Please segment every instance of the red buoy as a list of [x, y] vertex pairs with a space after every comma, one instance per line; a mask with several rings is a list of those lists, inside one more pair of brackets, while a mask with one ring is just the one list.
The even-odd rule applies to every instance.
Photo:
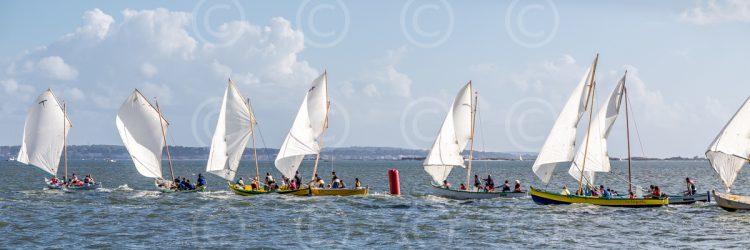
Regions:
[[389, 184], [390, 190], [390, 194], [395, 195], [400, 195], [400, 189], [399, 174], [397, 169], [389, 169], [388, 172]]

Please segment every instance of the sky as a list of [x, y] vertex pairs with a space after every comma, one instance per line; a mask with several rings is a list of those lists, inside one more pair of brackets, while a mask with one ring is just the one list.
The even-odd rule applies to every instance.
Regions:
[[[67, 105], [73, 127], [69, 134], [69, 144], [121, 144], [114, 122], [118, 108], [135, 88], [158, 101], [169, 123], [168, 144], [188, 146], [209, 146], [227, 81], [231, 77], [253, 104], [261, 135], [259, 146], [280, 147], [311, 81], [325, 71], [328, 75], [331, 106], [330, 123], [323, 146], [384, 146], [414, 148], [430, 148], [455, 93], [470, 80], [480, 98], [475, 149], [489, 151], [538, 152], [567, 98], [598, 52], [600, 56], [597, 72], [597, 94], [603, 101], [627, 69], [627, 86], [635, 119], [633, 155], [657, 157], [703, 155], [709, 144], [750, 94], [745, 74], [750, 70], [750, 1], [534, 1], [73, 1], [0, 1], [0, 137], [0, 145], [20, 145], [27, 111], [38, 94], [50, 87]], [[614, 127], [609, 140], [610, 155], [617, 157], [626, 155], [625, 125], [622, 116]], [[586, 132], [579, 126], [579, 138]]]

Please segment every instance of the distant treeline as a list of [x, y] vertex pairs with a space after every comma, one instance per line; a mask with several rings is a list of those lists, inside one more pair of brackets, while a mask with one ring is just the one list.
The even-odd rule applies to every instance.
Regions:
[[[329, 159], [340, 160], [424, 160], [427, 154], [427, 150], [389, 147], [342, 147], [338, 148], [325, 148], [321, 156], [325, 160]], [[69, 159], [88, 160], [105, 160], [110, 159], [119, 160], [131, 158], [124, 146], [116, 145], [71, 145], [67, 147]], [[173, 159], [184, 160], [208, 159], [210, 149], [206, 147], [195, 147], [171, 146], [169, 150]], [[492, 152], [474, 151], [473, 158], [477, 160], [535, 160], [536, 154], [523, 152], [516, 153]], [[10, 159], [17, 156], [20, 146], [0, 146], [0, 158], [5, 159]], [[274, 160], [279, 150], [271, 148], [258, 148], [257, 152], [259, 160]], [[701, 157], [686, 158], [680, 157], [674, 157], [663, 159], [657, 158], [633, 157], [633, 160], [643, 161], [648, 160], [706, 160]], [[243, 152], [243, 159], [252, 159], [253, 150], [249, 148]], [[314, 160], [314, 155], [306, 158]], [[469, 155], [466, 151], [464, 155]]]

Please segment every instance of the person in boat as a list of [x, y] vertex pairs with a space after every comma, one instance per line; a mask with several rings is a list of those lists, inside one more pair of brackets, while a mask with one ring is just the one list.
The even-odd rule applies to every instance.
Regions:
[[464, 183], [461, 183], [460, 186], [460, 190], [463, 191], [467, 191], [467, 188]]
[[518, 180], [516, 180], [515, 183], [514, 192], [515, 192], [519, 193], [524, 192], [522, 188], [521, 182]]
[[194, 190], [196, 189], [195, 185], [191, 184], [189, 179], [187, 180], [186, 180], [185, 184], [186, 190]]
[[686, 197], [687, 196], [695, 195], [697, 193], [697, 189], [693, 180], [691, 180], [688, 176], [686, 179], [687, 190], [685, 193]]
[[267, 172], [265, 179], [265, 185], [270, 188], [272, 186], [275, 184], [275, 181], [272, 175], [271, 176], [269, 172]]
[[360, 180], [357, 178], [355, 178], [355, 189], [360, 189], [362, 188]]
[[477, 191], [482, 190], [482, 185], [480, 180], [477, 174], [476, 176], [475, 174], [474, 179], [474, 187]]
[[511, 190], [510, 185], [508, 180], [505, 180], [505, 181], [502, 188], [502, 192], [510, 192]]
[[631, 199], [635, 199], [636, 197], [636, 195], [631, 191], [629, 191], [628, 198]]
[[235, 186], [242, 188], [243, 186], [244, 188], [245, 183], [244, 185], [244, 179], [241, 177], [236, 181]]
[[600, 185], [601, 194], [601, 198], [609, 199], [612, 198], [612, 195], [609, 188], [605, 189], [606, 188], [602, 185]]
[[342, 189], [346, 188], [346, 186], [343, 180], [340, 179], [340, 183], [339, 188]]
[[332, 171], [331, 175], [332, 175], [331, 183], [332, 185], [335, 181], [335, 180], [339, 179], [338, 176], [337, 176], [335, 171]]
[[597, 197], [601, 196], [600, 195], [600, 191], [599, 193], [598, 187], [593, 187], [595, 188], [591, 189], [591, 193], [590, 196]]
[[254, 176], [251, 184], [251, 189], [254, 190], [259, 190], [260, 188], [260, 183], [258, 177], [256, 176], [255, 178]]
[[494, 181], [491, 176], [492, 175], [488, 175], [487, 179], [484, 179], [485, 183], [485, 191], [488, 192], [494, 192], [495, 190], [495, 186]]
[[288, 187], [289, 190], [296, 190], [298, 189], [297, 182], [296, 178], [292, 180], [291, 180]]
[[652, 193], [652, 197], [655, 198], [661, 197], [662, 196], [662, 192], [660, 190], [659, 186], [654, 186]]
[[294, 178], [294, 182], [296, 182], [296, 185], [299, 186], [300, 186], [302, 182], [302, 178], [299, 172], [300, 171], [296, 171]]
[[317, 176], [317, 173], [316, 176], [316, 181], [315, 185], [319, 188], [325, 188], [326, 185], [325, 184], [324, 180], [323, 180]]
[[334, 179], [332, 179], [331, 186], [332, 188], [336, 189], [340, 188], [340, 179], [334, 176]]
[[447, 180], [444, 180], [443, 183], [442, 187], [446, 189], [450, 189], [451, 185], [450, 184]]
[[569, 190], [566, 185], [564, 185], [561, 192], [559, 193], [562, 195], [570, 195], [571, 193], [570, 194]]
[[60, 180], [57, 177], [53, 176], [50, 180], [49, 184], [54, 185], [58, 185], [60, 184]]

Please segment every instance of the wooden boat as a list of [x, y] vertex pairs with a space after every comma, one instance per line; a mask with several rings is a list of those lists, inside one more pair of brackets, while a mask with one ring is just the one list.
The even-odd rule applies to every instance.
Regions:
[[527, 193], [523, 192], [482, 192], [466, 191], [454, 189], [447, 189], [439, 185], [431, 184], [431, 194], [442, 197], [451, 199], [460, 200], [474, 200], [485, 199], [508, 198], [523, 198], [527, 197]]
[[698, 202], [709, 202], [710, 204], [711, 198], [711, 194], [707, 191], [706, 193], [702, 193], [693, 195], [681, 196], [669, 196], [669, 204], [672, 205], [679, 205], [692, 204]]
[[[169, 148], [166, 139], [166, 129], [169, 124], [160, 111], [157, 101], [154, 107], [141, 92], [135, 89], [122, 105], [116, 118], [116, 124], [120, 136], [131, 157], [136, 170], [145, 177], [154, 178], [154, 184], [157, 190], [166, 193], [189, 193], [205, 190], [205, 187], [193, 190], [177, 190], [173, 182], [175, 178]], [[162, 176], [162, 151], [166, 151], [171, 179], [165, 180]]]
[[[627, 96], [627, 90], [625, 83], [627, 72], [626, 72], [594, 118], [593, 111], [595, 97], [596, 83], [595, 79], [598, 60], [598, 55], [571, 95], [556, 121], [532, 168], [534, 172], [544, 183], [548, 183], [557, 164], [571, 162], [568, 173], [578, 181], [577, 193], [583, 193], [584, 186], [595, 186], [595, 177], [597, 172], [609, 172], [611, 168], [607, 144], [607, 140], [612, 127], [618, 116], [622, 101], [626, 99], [625, 106], [628, 158], [628, 177], [629, 193], [633, 194], [631, 169], [629, 115]], [[536, 204], [544, 205], [581, 203], [605, 206], [636, 207], [646, 207], [667, 205], [669, 199], [625, 198], [606, 198], [572, 195], [562, 195], [558, 193], [548, 192], [533, 188], [529, 193]], [[589, 119], [588, 128], [582, 144], [574, 156], [577, 125], [585, 112], [588, 112]]]
[[[244, 98], [230, 78], [227, 88], [226, 88], [216, 127], [212, 140], [206, 171], [231, 182], [234, 180], [241, 158], [249, 139], [252, 139], [253, 153], [256, 173], [255, 178], [259, 179], [259, 167], [254, 134], [254, 128], [257, 122], [249, 100]], [[231, 184], [228, 187], [235, 193], [243, 196], [269, 193], [264, 191], [256, 191], [240, 189]]]
[[653, 198], [637, 198], [633, 199], [622, 197], [605, 198], [588, 196], [570, 195], [565, 195], [544, 191], [531, 187], [529, 193], [536, 204], [543, 205], [567, 205], [575, 203], [588, 204], [601, 206], [624, 207], [636, 208], [647, 207], [656, 207], [668, 205], [669, 201], [667, 197]]
[[228, 187], [233, 193], [244, 196], [262, 195], [267, 194], [294, 194], [298, 192], [306, 194], [308, 193], [307, 189], [293, 190], [284, 190], [268, 191], [263, 189], [257, 190], [253, 190], [248, 187], [250, 186], [240, 187], [234, 184], [228, 183]]
[[[317, 170], [323, 145], [323, 140], [325, 132], [328, 127], [328, 119], [330, 104], [327, 88], [328, 84], [327, 79], [327, 72], [325, 72], [313, 81], [310, 88], [305, 96], [293, 123], [280, 149], [274, 162], [276, 169], [285, 177], [291, 178], [295, 176], [305, 155], [315, 154], [316, 156], [312, 176], [313, 181], [317, 175]], [[293, 192], [285, 193], [295, 195], [332, 196], [368, 195], [367, 189], [306, 189], [302, 188]]]
[[745, 196], [730, 194], [731, 188], [742, 168], [750, 159], [750, 97], [745, 102], [726, 125], [713, 142], [706, 153], [706, 157], [725, 185], [727, 193], [723, 193], [713, 190], [714, 199], [718, 206], [728, 211], [746, 210], [750, 210], [750, 196]]
[[423, 164], [425, 172], [432, 177], [430, 194], [446, 198], [463, 200], [470, 199], [478, 199], [511, 198], [519, 196], [525, 196], [525, 194], [519, 195], [510, 193], [496, 192], [472, 191], [465, 191], [454, 189], [442, 188], [440, 184], [446, 180], [454, 166], [464, 167], [465, 162], [462, 153], [468, 144], [470, 145], [469, 150], [466, 181], [465, 185], [470, 185], [473, 156], [474, 133], [478, 99], [478, 94], [472, 98], [473, 90], [471, 80], [464, 87], [459, 90], [444, 120], [433, 145]]
[[[72, 126], [67, 115], [66, 105], [59, 102], [50, 89], [48, 89], [39, 96], [29, 111], [25, 122], [23, 138], [17, 161], [33, 166], [52, 176], [56, 176], [62, 153], [63, 167], [62, 181], [67, 180], [68, 165], [67, 162], [67, 134]], [[73, 186], [67, 187], [63, 184], [51, 184], [50, 180], [45, 177], [45, 184], [48, 189], [61, 190], [89, 190], [98, 188], [101, 185], [88, 185], [81, 187]]]

